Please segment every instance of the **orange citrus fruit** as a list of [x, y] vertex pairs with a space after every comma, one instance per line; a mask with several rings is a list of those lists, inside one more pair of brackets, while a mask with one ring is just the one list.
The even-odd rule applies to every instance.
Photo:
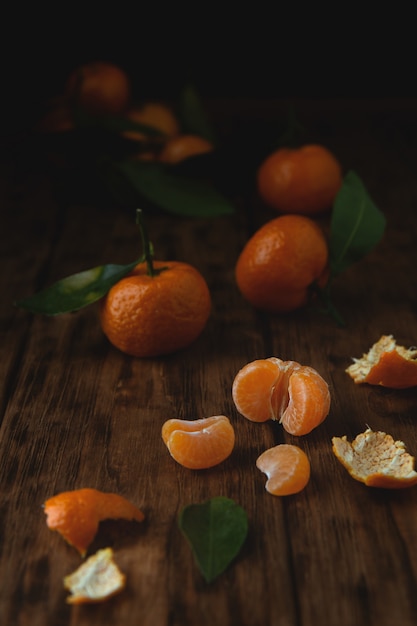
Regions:
[[412, 387], [417, 385], [417, 348], [413, 347], [407, 348], [397, 345], [396, 341], [392, 335], [383, 335], [370, 349], [368, 352], [358, 359], [354, 359], [354, 363], [349, 366], [346, 371], [356, 383], [365, 383], [397, 389]]
[[304, 451], [297, 446], [288, 444], [280, 444], [267, 450], [260, 455], [256, 462], [257, 468], [267, 475], [268, 479], [265, 486], [266, 490], [273, 495], [281, 496], [290, 495], [300, 492], [307, 484], [310, 478], [310, 463], [308, 458]]
[[407, 453], [404, 441], [394, 441], [392, 436], [381, 431], [374, 431], [368, 429], [363, 433], [359, 434], [352, 443], [348, 442], [346, 436], [332, 438], [332, 448], [336, 457], [348, 471], [352, 477], [368, 486], [384, 488], [404, 488], [417, 484], [417, 473], [414, 468], [414, 457]]
[[258, 170], [257, 175], [258, 190], [261, 198], [270, 207], [284, 213], [294, 213], [308, 215], [317, 214], [331, 208], [335, 198], [342, 184], [342, 173], [340, 164], [334, 155], [325, 147], [313, 144], [295, 148], [281, 148], [271, 154], [263, 161]]
[[153, 261], [155, 275], [148, 275], [148, 263], [141, 263], [131, 272], [112, 287], [102, 301], [100, 311], [101, 326], [104, 333], [112, 344], [123, 352], [136, 357], [149, 357], [172, 353], [189, 345], [201, 334], [208, 320], [211, 307], [211, 299], [207, 284], [200, 272], [189, 264], [176, 261]]
[[238, 412], [251, 421], [262, 422], [269, 420], [279, 420], [287, 432], [294, 435], [305, 435], [321, 424], [328, 414], [330, 409], [330, 395], [328, 384], [315, 369], [309, 366], [304, 366], [294, 361], [283, 361], [275, 356], [270, 358], [256, 360], [245, 365], [235, 376], [232, 387], [232, 397]]
[[224, 414], [195, 420], [170, 419], [165, 422], [162, 428], [162, 438], [173, 458], [180, 464], [189, 469], [207, 469], [220, 463], [230, 456], [234, 447], [235, 439], [234, 429], [228, 418]]
[[214, 148], [213, 144], [205, 138], [195, 135], [180, 135], [169, 138], [166, 142], [159, 156], [159, 160], [164, 163], [171, 164], [176, 164], [188, 158], [205, 153], [211, 152]]
[[[180, 130], [178, 121], [171, 108], [164, 103], [156, 102], [147, 102], [140, 106], [134, 106], [128, 110], [126, 117], [131, 121], [151, 127], [163, 133], [164, 137], [160, 137], [160, 140], [164, 140], [168, 137], [176, 136]], [[123, 136], [133, 140], [143, 140], [149, 137], [140, 131], [123, 131]]]
[[108, 519], [121, 519], [142, 521], [145, 515], [135, 506], [118, 494], [102, 492], [91, 488], [84, 488], [77, 490], [69, 491], [60, 493], [48, 499], [44, 505], [44, 510], [47, 517], [47, 526], [52, 530], [59, 532], [66, 541], [75, 548], [84, 557], [90, 544], [93, 540], [98, 530], [99, 522]]
[[256, 308], [272, 313], [289, 312], [307, 304], [311, 295], [312, 287], [315, 283], [323, 287], [328, 275], [328, 246], [324, 234], [317, 224], [310, 218], [298, 215], [285, 215], [276, 218], [263, 225], [248, 241], [241, 252], [236, 263], [235, 273], [237, 285], [244, 298]]
[[126, 109], [130, 101], [131, 93], [130, 79], [124, 70], [113, 63], [99, 61], [85, 64], [75, 69], [68, 78], [65, 87], [65, 94], [70, 102], [79, 106], [89, 113], [95, 115], [103, 115], [122, 114]]
[[72, 604], [94, 603], [103, 601], [113, 596], [121, 591], [125, 587], [126, 581], [126, 577], [119, 569], [113, 558], [113, 550], [110, 548], [105, 548], [90, 557], [75, 571], [64, 578], [64, 587], [72, 593], [67, 599], [67, 603]]

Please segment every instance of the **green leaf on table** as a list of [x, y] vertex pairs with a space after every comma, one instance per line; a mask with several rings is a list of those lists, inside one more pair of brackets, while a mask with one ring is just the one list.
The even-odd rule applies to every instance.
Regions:
[[96, 301], [105, 295], [109, 289], [135, 267], [135, 265], [144, 259], [140, 259], [127, 265], [108, 264], [96, 267], [70, 276], [60, 280], [49, 287], [28, 298], [16, 302], [16, 306], [27, 309], [35, 313], [39, 313], [51, 316], [76, 311]]
[[370, 197], [363, 183], [357, 174], [351, 171], [345, 177], [341, 188], [335, 200], [332, 214], [329, 245], [330, 251], [330, 265], [331, 277], [336, 276], [370, 252], [381, 239], [385, 230], [386, 220], [383, 214], [376, 206]]
[[192, 504], [183, 508], [179, 517], [179, 527], [191, 546], [196, 561], [206, 581], [211, 582], [224, 571], [238, 554], [246, 538], [248, 530], [248, 522], [246, 512], [231, 499], [224, 497], [215, 497], [201, 504]]
[[195, 179], [182, 176], [168, 172], [166, 168], [160, 164], [150, 163], [144, 163], [132, 160], [125, 160], [115, 166], [137, 192], [157, 206], [172, 214], [191, 217], [214, 217], [234, 213], [234, 208], [229, 201], [209, 184]]
[[202, 102], [193, 85], [187, 85], [181, 92], [179, 104], [179, 115], [183, 134], [195, 134], [205, 138], [215, 144], [217, 143], [215, 133], [208, 119]]

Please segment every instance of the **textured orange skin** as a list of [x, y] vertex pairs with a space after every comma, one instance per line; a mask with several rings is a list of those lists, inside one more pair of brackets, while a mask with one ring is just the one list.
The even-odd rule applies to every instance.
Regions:
[[166, 421], [162, 428], [162, 439], [167, 446], [173, 458], [179, 463], [189, 469], [206, 469], [214, 466], [225, 460], [231, 453], [234, 447], [235, 439], [234, 429], [227, 417], [220, 415], [194, 420], [171, 419]]
[[213, 150], [213, 144], [204, 138], [196, 135], [177, 135], [177, 136], [170, 138], [165, 144], [159, 156], [160, 161], [169, 164], [176, 164], [190, 157], [209, 152]]
[[209, 289], [202, 275], [193, 267], [185, 263], [174, 261], [161, 262], [153, 261], [154, 268], [163, 270], [155, 276], [148, 276], [146, 263], [138, 264], [133, 271], [111, 288], [102, 302], [100, 310], [101, 325], [104, 333], [112, 344], [123, 352], [136, 357], [149, 357], [172, 353], [191, 344], [202, 332], [209, 318], [211, 303]]
[[122, 519], [141, 521], [145, 518], [141, 511], [122, 496], [112, 493], [106, 493], [90, 488], [85, 488], [77, 490], [64, 492], [52, 497], [45, 502], [44, 509], [47, 516], [47, 526], [52, 530], [58, 531], [68, 543], [76, 548], [83, 557], [88, 547], [97, 533], [99, 522], [108, 519]]
[[331, 152], [323, 146], [313, 144], [294, 149], [284, 148], [278, 150], [267, 157], [258, 170], [257, 176], [258, 188], [261, 199], [270, 207], [284, 213], [295, 213], [307, 215], [313, 215], [330, 209], [342, 183], [342, 173], [340, 164]]
[[331, 400], [328, 385], [316, 370], [308, 366], [303, 366], [293, 361], [283, 361], [275, 357], [267, 359], [259, 359], [247, 364], [237, 373], [232, 386], [232, 395], [236, 408], [243, 416], [252, 421], [262, 422], [270, 419], [279, 421], [288, 433], [298, 436], [307, 434], [323, 422], [329, 413]]
[[395, 389], [402, 389], [417, 386], [417, 361], [406, 359], [394, 350], [382, 353], [378, 361], [371, 369], [368, 373], [363, 382], [370, 384], [383, 386]]
[[130, 101], [131, 91], [130, 81], [125, 71], [113, 64], [105, 62], [94, 62], [83, 65], [72, 72], [67, 81], [65, 88], [66, 95], [70, 100], [75, 99], [75, 103], [82, 107], [91, 114], [104, 115], [118, 114], [125, 111]]
[[308, 217], [296, 215], [284, 215], [265, 223], [247, 242], [237, 260], [235, 271], [237, 285], [244, 298], [257, 309], [273, 313], [290, 312], [307, 304], [310, 296], [310, 287], [315, 280], [321, 287], [326, 282], [328, 274], [328, 246], [323, 233], [317, 224]]

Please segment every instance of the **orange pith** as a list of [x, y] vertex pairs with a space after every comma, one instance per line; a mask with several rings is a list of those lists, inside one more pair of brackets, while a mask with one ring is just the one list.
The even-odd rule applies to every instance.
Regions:
[[82, 563], [78, 569], [64, 578], [64, 587], [72, 593], [67, 599], [67, 603], [72, 604], [94, 603], [103, 601], [113, 596], [118, 593], [125, 587], [126, 581], [126, 577], [119, 569], [113, 558], [113, 552], [111, 548], [106, 548], [99, 551]]
[[354, 363], [347, 368], [346, 372], [351, 376], [355, 383], [367, 383], [373, 385], [378, 385], [396, 389], [400, 389], [417, 386], [417, 348], [411, 348], [407, 349], [398, 345], [392, 335], [383, 335], [371, 348], [368, 353], [364, 354], [360, 359], [354, 359]]
[[303, 366], [293, 361], [283, 361], [275, 357], [257, 360], [246, 365], [237, 373], [232, 386], [232, 395], [236, 408], [243, 416], [252, 421], [262, 422], [271, 419], [280, 421], [287, 432], [296, 436], [308, 434], [321, 423], [328, 415], [330, 408], [330, 394], [328, 385], [316, 370], [308, 366]]
[[381, 431], [374, 431], [367, 429], [364, 433], [360, 433], [351, 443], [347, 441], [347, 436], [332, 438], [332, 448], [336, 457], [348, 471], [352, 477], [368, 486], [374, 487], [398, 489], [412, 486], [417, 484], [417, 473], [414, 468], [414, 457], [407, 453], [404, 442], [394, 440], [391, 435]]
[[133, 356], [142, 357], [157, 356], [174, 352], [189, 345], [198, 337], [204, 328], [210, 315], [211, 301], [208, 287], [202, 275], [193, 267], [185, 263], [174, 261], [153, 261], [154, 268], [161, 271], [155, 276], [148, 276], [146, 263], [139, 264], [133, 271], [111, 288], [102, 302], [100, 312], [101, 325], [104, 333], [112, 344], [122, 351]]
[[205, 138], [195, 135], [178, 135], [168, 139], [165, 144], [159, 156], [161, 162], [174, 165], [190, 157], [207, 153], [212, 151], [214, 148], [213, 144]]
[[93, 540], [98, 530], [99, 522], [108, 519], [121, 519], [142, 521], [145, 515], [135, 506], [118, 494], [102, 492], [91, 488], [84, 488], [78, 490], [63, 492], [48, 499], [44, 505], [44, 510], [47, 517], [47, 526], [52, 530], [59, 532], [66, 541], [75, 548], [84, 557], [90, 544]]
[[306, 145], [299, 148], [281, 148], [270, 155], [263, 161], [257, 173], [258, 190], [261, 197], [267, 205], [283, 213], [294, 213], [308, 215], [313, 215], [330, 209], [342, 183], [342, 175], [340, 163], [329, 150], [319, 145]]
[[268, 479], [265, 486], [266, 490], [273, 495], [285, 496], [297, 493], [304, 489], [308, 482], [310, 477], [310, 463], [308, 457], [298, 446], [287, 444], [280, 444], [263, 452], [258, 458], [256, 462], [257, 468], [267, 475]]
[[314, 283], [323, 286], [327, 279], [328, 247], [324, 234], [316, 223], [308, 217], [296, 215], [285, 215], [266, 222], [247, 242], [237, 260], [235, 271], [237, 285], [244, 298], [256, 308], [267, 312], [278, 313], [292, 311], [307, 304], [311, 295], [311, 288]]
[[234, 429], [227, 417], [222, 415], [218, 415], [191, 421], [178, 419], [167, 420], [162, 427], [162, 438], [172, 457], [180, 464], [189, 469], [206, 469], [219, 464], [229, 457], [234, 447], [235, 439]]

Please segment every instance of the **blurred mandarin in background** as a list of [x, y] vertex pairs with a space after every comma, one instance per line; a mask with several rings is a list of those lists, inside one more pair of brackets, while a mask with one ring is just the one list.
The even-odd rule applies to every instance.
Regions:
[[214, 150], [214, 146], [212, 142], [198, 135], [186, 134], [182, 134], [169, 138], [166, 142], [159, 156], [159, 160], [164, 163], [173, 165], [191, 157], [208, 153]]

